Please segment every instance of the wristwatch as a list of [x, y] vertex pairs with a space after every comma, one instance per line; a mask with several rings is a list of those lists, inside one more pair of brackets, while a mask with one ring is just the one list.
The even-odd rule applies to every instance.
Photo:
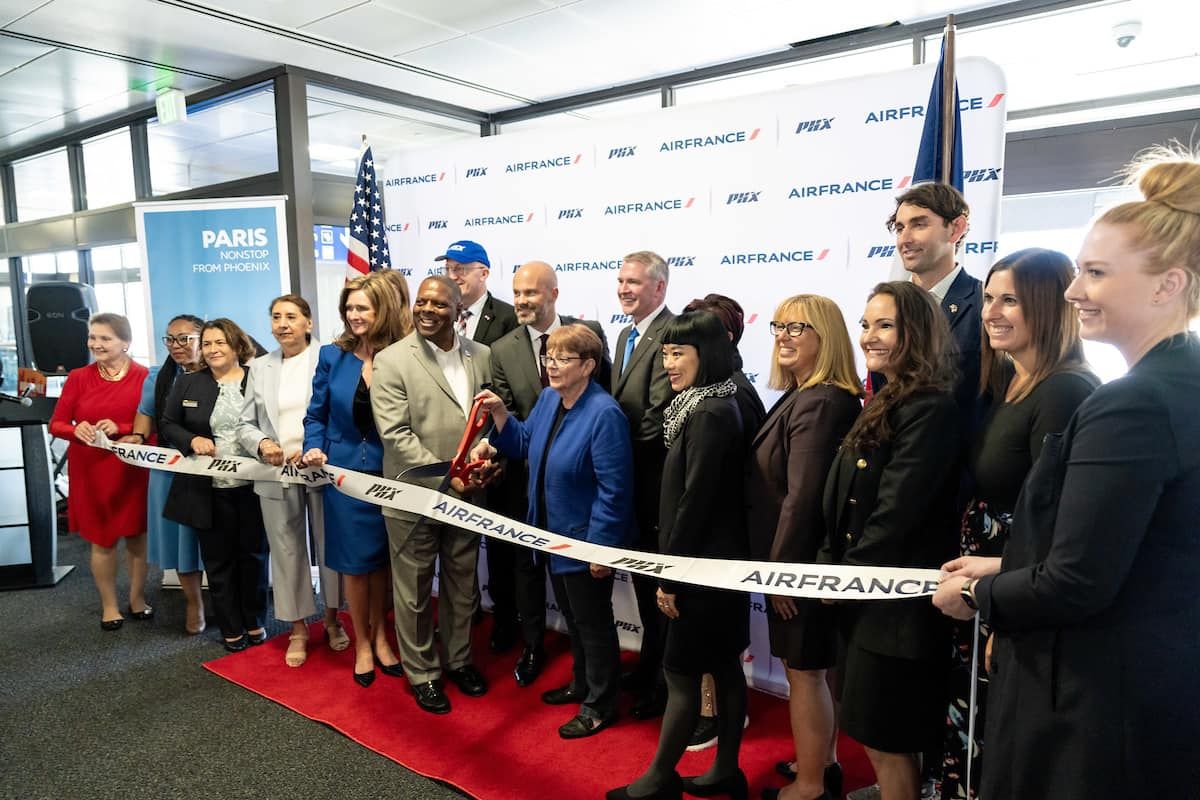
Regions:
[[978, 611], [978, 606], [974, 590], [977, 580], [974, 578], [969, 578], [962, 586], [960, 590], [960, 595], [962, 600], [972, 611]]

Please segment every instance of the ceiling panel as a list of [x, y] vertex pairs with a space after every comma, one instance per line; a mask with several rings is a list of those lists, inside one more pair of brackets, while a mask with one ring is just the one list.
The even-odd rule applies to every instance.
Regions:
[[440, 25], [461, 33], [475, 32], [540, 13], [579, 1], [553, 2], [546, 0], [507, 0], [501, 3], [494, 0], [454, 0], [450, 2], [443, 0], [376, 0], [377, 4], [428, 22]]
[[47, 4], [50, 0], [0, 0], [0, 27], [4, 27], [40, 6]]
[[420, 48], [459, 35], [457, 31], [416, 18], [376, 4], [363, 4], [305, 26], [305, 32], [344, 43], [375, 53], [388, 54]]
[[282, 27], [297, 28], [324, 18], [337, 14], [346, 9], [367, 4], [371, 0], [237, 0], [237, 2], [216, 2], [204, 3], [209, 7], [226, 10], [237, 15], [250, 17]]
[[48, 46], [27, 42], [17, 39], [6, 37], [0, 31], [0, 75], [29, 62], [52, 51], [54, 48]]

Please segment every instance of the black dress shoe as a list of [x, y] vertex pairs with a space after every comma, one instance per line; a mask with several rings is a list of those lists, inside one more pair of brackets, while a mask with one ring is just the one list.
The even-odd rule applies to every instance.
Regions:
[[517, 643], [519, 631], [518, 627], [514, 622], [497, 619], [494, 623], [489, 642], [489, 647], [492, 652], [497, 653], [507, 652]]
[[562, 739], [577, 739], [592, 736], [611, 726], [615, 721], [615, 716], [604, 719], [600, 719], [579, 714], [558, 728], [558, 733]]
[[544, 692], [541, 696], [542, 702], [549, 705], [561, 705], [581, 703], [585, 698], [585, 692], [574, 689], [569, 683], [567, 685]]
[[141, 612], [134, 612], [131, 606], [127, 607], [125, 614], [128, 617], [136, 621], [153, 619], [154, 613], [154, 609], [147, 604]]
[[713, 783], [697, 783], [697, 777], [685, 777], [681, 779], [684, 793], [698, 797], [712, 797], [722, 795], [727, 795], [734, 800], [747, 800], [749, 791], [747, 778], [742, 770], [738, 769], [735, 773]]
[[465, 694], [472, 697], [481, 696], [487, 692], [488, 686], [484, 676], [471, 664], [467, 664], [458, 669], [445, 669], [443, 674]]
[[359, 685], [364, 688], [371, 686], [376, 677], [376, 673], [373, 667], [370, 671], [362, 673], [356, 672], [353, 673], [354, 681]]
[[636, 670], [621, 674], [619, 685], [622, 691], [635, 692], [639, 693], [643, 691], [646, 683], [645, 677]]
[[382, 673], [393, 678], [402, 678], [406, 676], [401, 663], [397, 662], [396, 664], [390, 665], [386, 665], [380, 664], [379, 668]]
[[267, 641], [268, 636], [265, 627], [257, 634], [247, 632], [245, 635], [250, 645], [255, 646], [261, 645]]
[[606, 800], [682, 800], [683, 788], [682, 780], [677, 773], [673, 773], [671, 780], [651, 794], [647, 795], [634, 795], [629, 793], [629, 787], [625, 786], [610, 790], [606, 794]]
[[631, 713], [634, 718], [640, 720], [647, 720], [661, 717], [665, 711], [667, 698], [665, 690], [656, 688], [638, 700], [632, 708]]
[[112, 620], [101, 620], [100, 625], [103, 631], [109, 632], [119, 630], [122, 626], [124, 621], [123, 617]]
[[250, 644], [249, 638], [244, 634], [238, 638], [233, 640], [223, 640], [223, 645], [226, 651], [233, 653], [241, 652], [247, 649]]
[[520, 687], [528, 686], [542, 673], [545, 663], [545, 657], [544, 650], [540, 647], [534, 647], [526, 646], [523, 651], [515, 667], [514, 672], [516, 682]]
[[450, 701], [435, 680], [413, 685], [416, 702], [422, 710], [436, 714], [445, 714], [451, 711]]

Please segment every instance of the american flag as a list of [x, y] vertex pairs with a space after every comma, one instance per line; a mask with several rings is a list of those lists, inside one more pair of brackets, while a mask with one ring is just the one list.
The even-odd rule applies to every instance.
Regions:
[[360, 160], [354, 196], [354, 204], [349, 217], [349, 236], [347, 280], [359, 277], [373, 271], [391, 268], [381, 192], [378, 185], [371, 148], [367, 147]]

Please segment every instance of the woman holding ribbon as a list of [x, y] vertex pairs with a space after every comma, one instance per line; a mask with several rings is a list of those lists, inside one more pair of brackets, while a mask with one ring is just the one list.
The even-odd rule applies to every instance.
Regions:
[[69, 528], [91, 543], [91, 570], [102, 604], [100, 627], [106, 631], [117, 631], [125, 621], [116, 597], [117, 543], [124, 538], [130, 585], [126, 614], [135, 620], [151, 619], [154, 610], [143, 599], [146, 574], [146, 497], [148, 477], [145, 470], [124, 464], [106, 450], [90, 447], [99, 431], [114, 440], [141, 442], [132, 432], [136, 410], [148, 369], [132, 360], [128, 352], [132, 336], [130, 322], [120, 314], [100, 313], [89, 320], [88, 346], [95, 363], [70, 371], [48, 427], [51, 435], [68, 440]]
[[969, 619], [977, 610], [995, 636], [981, 795], [991, 800], [1084, 797], [1091, 799], [1170, 796], [1200, 784], [1200, 714], [1196, 676], [1200, 673], [1200, 596], [1195, 589], [1200, 550], [1195, 521], [1200, 515], [1200, 426], [1194, 408], [1200, 389], [1200, 338], [1188, 329], [1200, 313], [1200, 158], [1187, 152], [1152, 152], [1133, 174], [1144, 199], [1120, 204], [1101, 214], [1086, 236], [1077, 260], [1078, 270], [1065, 295], [1077, 310], [1083, 338], [1115, 344], [1129, 365], [1128, 375], [1099, 388], [1082, 403], [1062, 434], [1049, 436], [1021, 489], [999, 572], [972, 577], [977, 562], [956, 563], [934, 597], [939, 609], [958, 619]]
[[[237, 652], [266, 641], [265, 620], [267, 601], [267, 543], [259, 504], [250, 482], [218, 473], [211, 475], [175, 474], [163, 513], [169, 519], [196, 528], [209, 582], [210, 595], [226, 651]], [[183, 454], [219, 457], [250, 456], [237, 440], [248, 365], [255, 352], [250, 339], [236, 323], [223, 317], [205, 323], [201, 332], [201, 350], [207, 369], [179, 377], [163, 406], [161, 433], [163, 441]]]
[[[412, 310], [399, 303], [400, 294], [392, 280], [377, 272], [349, 281], [340, 294], [339, 309], [344, 328], [333, 344], [320, 347], [308, 408], [304, 417], [303, 464], [310, 466], [333, 465], [382, 476], [383, 452], [370, 401], [374, 354], [413, 331]], [[355, 635], [354, 680], [364, 688], [373, 684], [377, 659], [385, 675], [400, 678], [405, 674], [388, 640], [384, 612], [390, 584], [387, 534], [380, 507], [351, 497], [328, 485], [321, 489], [325, 527], [326, 565], [340, 573]]]
[[[291, 667], [301, 667], [307, 659], [308, 627], [304, 619], [315, 614], [316, 606], [312, 584], [309, 549], [310, 534], [320, 572], [320, 585], [325, 607], [324, 622], [328, 645], [334, 651], [346, 650], [350, 641], [337, 618], [341, 597], [339, 575], [325, 564], [324, 523], [320, 489], [299, 484], [282, 484], [276, 481], [256, 481], [254, 488], [260, 502], [270, 550], [275, 616], [292, 624], [284, 663]], [[290, 294], [276, 298], [269, 306], [272, 334], [281, 347], [264, 358], [256, 359], [250, 367], [238, 433], [242, 447], [273, 466], [300, 462], [304, 431], [303, 418], [310, 401], [319, 348], [311, 346], [312, 314], [308, 302], [298, 295]]]
[[[834, 302], [819, 295], [797, 295], [781, 302], [770, 325], [774, 343], [769, 387], [784, 391], [753, 440], [746, 483], [748, 531], [752, 558], [763, 561], [813, 563], [825, 535], [821, 506], [825, 478], [841, 443], [860, 413], [862, 389], [857, 379], [851, 343], [842, 313]], [[836, 727], [833, 698], [826, 674], [835, 664], [836, 638], [833, 607], [816, 601], [774, 595], [767, 605], [771, 650], [784, 663], [789, 689], [789, 713], [795, 750], [794, 772], [786, 761], [783, 765], [795, 780], [777, 796], [797, 800], [821, 797], [822, 790], [840, 799], [842, 779], [836, 756]]]
[[[983, 328], [980, 429], [970, 437], [968, 464], [975, 498], [968, 508], [961, 531], [960, 558], [944, 566], [949, 570], [998, 564], [1008, 538], [1018, 492], [1033, 463], [1038, 461], [1046, 435], [1063, 431], [1075, 411], [1100, 383], [1084, 364], [1078, 320], [1063, 295], [1074, 275], [1070, 258], [1055, 251], [1031, 248], [1003, 257], [992, 266], [985, 281], [982, 311]], [[984, 652], [990, 629], [981, 625], [978, 650], [973, 649], [974, 625], [954, 625], [954, 655], [940, 791], [943, 800], [958, 800], [978, 795], [981, 751], [988, 683]], [[967, 739], [971, 732], [972, 662], [977, 661], [974, 759], [970, 771], [967, 767]]]
[[[550, 334], [543, 362], [550, 380], [525, 422], [509, 414], [500, 397], [487, 389], [478, 395], [497, 427], [490, 443], [510, 459], [527, 459], [529, 479], [527, 522], [534, 526], [590, 543], [618, 547], [628, 546], [633, 540], [632, 495], [632, 448], [627, 420], [615, 399], [593, 379], [604, 354], [600, 337], [581, 324], [560, 326]], [[542, 701], [551, 705], [579, 704], [579, 713], [558, 729], [562, 739], [574, 739], [595, 735], [616, 721], [619, 686], [619, 645], [612, 608], [613, 569], [556, 555], [550, 557], [551, 580], [556, 600], [568, 628], [573, 658], [572, 680], [564, 686], [543, 693]], [[476, 457], [490, 457], [496, 452], [486, 445], [476, 448]]]
[[[678, 393], [664, 413], [664, 434], [667, 450], [662, 479], [659, 536], [660, 552], [666, 555], [739, 560], [748, 555], [743, 496], [746, 442], [733, 379], [734, 350], [727, 330], [716, 315], [702, 311], [682, 314], [667, 324], [662, 333], [662, 361], [673, 390]], [[659, 610], [668, 618], [663, 665], [669, 693], [657, 750], [647, 770], [634, 783], [607, 792], [609, 800], [628, 798], [679, 798], [682, 792], [701, 797], [724, 795], [745, 799], [748, 780], [737, 764], [747, 701], [746, 683], [740, 656], [749, 643], [749, 596], [743, 593], [661, 580], [658, 592]], [[675, 769], [693, 734], [700, 712], [700, 685], [705, 672], [713, 676], [718, 731], [715, 762], [705, 774], [681, 779]]]
[[[956, 498], [959, 481], [959, 413], [953, 393], [954, 369], [946, 356], [950, 333], [945, 317], [930, 294], [908, 281], [877, 284], [869, 297], [861, 322], [860, 343], [868, 370], [884, 374], [888, 382], [866, 406], [847, 435], [826, 479], [823, 506], [827, 535], [819, 561], [859, 567], [900, 567], [938, 569], [955, 550], [959, 520]], [[840, 601], [837, 607], [843, 644], [839, 658], [840, 728], [865, 746], [879, 783], [883, 800], [915, 800], [919, 795], [919, 753], [940, 746], [944, 720], [949, 641], [948, 627], [927, 598]]]
[[[165, 570], [175, 569], [186, 603], [185, 631], [192, 636], [205, 631], [206, 624], [202, 594], [202, 577], [203, 567], [198, 540], [194, 529], [165, 518], [162, 513], [173, 477], [169, 472], [151, 469], [149, 473], [147, 517], [148, 560]], [[200, 342], [203, 320], [193, 315], [182, 314], [171, 319], [162, 338], [169, 357], [161, 367], [153, 368], [144, 384], [134, 424], [133, 440], [142, 443], [156, 443], [155, 434], [161, 427], [161, 412], [170, 391], [178, 377], [204, 368], [200, 353]]]

